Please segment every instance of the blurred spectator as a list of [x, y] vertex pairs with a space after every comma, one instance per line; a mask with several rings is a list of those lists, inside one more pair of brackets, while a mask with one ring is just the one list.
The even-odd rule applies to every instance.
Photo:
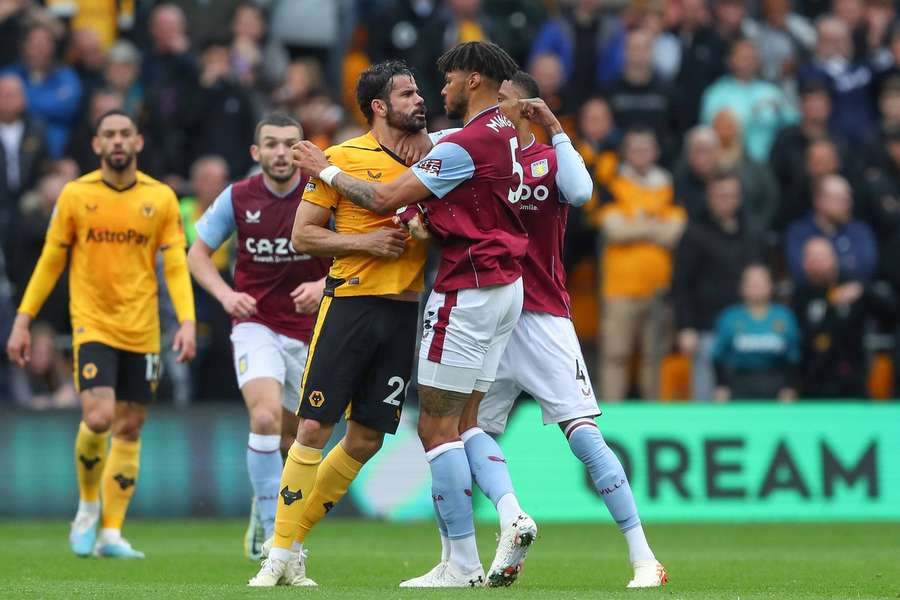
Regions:
[[[190, 37], [189, 42], [191, 47], [199, 48], [210, 39], [221, 35], [228, 30], [230, 21], [237, 7], [243, 0], [166, 0], [167, 4], [174, 6], [183, 15], [185, 22], [191, 24], [187, 32]], [[261, 4], [270, 5], [278, 0], [261, 0]]]
[[266, 16], [261, 6], [253, 2], [245, 0], [237, 6], [231, 21], [231, 59], [232, 69], [238, 82], [246, 89], [261, 88], [271, 90], [281, 83], [284, 77], [290, 58], [283, 44], [267, 34]]
[[67, 56], [67, 60], [75, 69], [81, 84], [83, 101], [87, 99], [95, 90], [105, 86], [104, 70], [106, 65], [106, 52], [99, 34], [92, 27], [72, 30]]
[[75, 70], [70, 67], [56, 64], [57, 42], [53, 29], [42, 21], [31, 25], [26, 34], [21, 47], [21, 60], [5, 71], [15, 74], [23, 81], [28, 102], [29, 112], [43, 120], [49, 153], [53, 159], [61, 156], [71, 128], [76, 119], [82, 96], [82, 88]]
[[[865, 0], [833, 0], [831, 9], [834, 18], [840, 22], [847, 29], [850, 52], [847, 57], [852, 60], [864, 60], [868, 54]], [[824, 16], [819, 22], [825, 19]]]
[[529, 63], [534, 57], [547, 53], [556, 54], [562, 62], [566, 75], [566, 86], [573, 104], [578, 105], [593, 94], [602, 82], [601, 73], [604, 66], [604, 50], [619, 31], [618, 19], [614, 15], [601, 12], [602, 0], [576, 0], [571, 8], [563, 8], [559, 16], [548, 20], [541, 29], [533, 43]]
[[893, 34], [892, 29], [897, 23], [897, 15], [892, 0], [867, 0], [865, 8], [866, 56], [875, 69], [879, 71], [893, 63], [891, 52], [888, 48]]
[[808, 143], [805, 154], [805, 161], [800, 172], [796, 174], [793, 184], [797, 186], [782, 193], [782, 201], [776, 221], [776, 229], [781, 232], [794, 221], [805, 216], [812, 210], [814, 182], [828, 175], [837, 175], [843, 172], [841, 157], [834, 141], [828, 138], [820, 138]]
[[[869, 165], [879, 165], [880, 168], [869, 167], [865, 173], [866, 193], [866, 201], [862, 209], [857, 211], [858, 216], [872, 227], [881, 246], [893, 237], [900, 227], [900, 122], [883, 131], [880, 136], [881, 144], [878, 161], [870, 161]], [[900, 100], [900, 93], [893, 93], [898, 98], [894, 101]]]
[[199, 76], [196, 59], [191, 52], [183, 10], [174, 5], [166, 3], [155, 6], [150, 18], [151, 47], [145, 51], [141, 68], [141, 81], [148, 110], [143, 123], [143, 132], [158, 142], [159, 159], [166, 174], [186, 175], [189, 161], [184, 161], [189, 149], [187, 133], [191, 127], [187, 113], [192, 90], [196, 87]]
[[742, 38], [733, 43], [729, 56], [729, 73], [718, 80], [704, 92], [701, 109], [701, 121], [709, 124], [722, 109], [730, 109], [735, 114], [745, 133], [746, 150], [751, 158], [759, 162], [767, 160], [772, 143], [779, 129], [797, 120], [796, 111], [780, 88], [759, 78], [759, 60], [756, 46], [750, 39]]
[[[558, 117], [564, 129], [571, 129], [573, 111], [569, 105], [564, 85], [565, 77], [562, 64], [557, 55], [546, 53], [534, 57], [529, 66], [529, 73], [533, 76], [539, 87], [541, 100], [542, 98]], [[549, 139], [544, 131], [536, 131], [535, 135], [540, 143], [547, 143]]]
[[759, 24], [754, 23], [749, 32], [749, 36], [753, 39], [759, 49], [762, 78], [777, 84], [790, 93], [794, 76], [798, 67], [805, 62], [813, 50], [816, 40], [816, 30], [806, 18], [791, 11], [790, 0], [762, 0], [762, 19]]
[[296, 60], [288, 68], [284, 84], [272, 94], [275, 107], [297, 117], [303, 125], [305, 137], [324, 148], [330, 145], [332, 134], [340, 126], [343, 115], [342, 109], [330, 99], [327, 93], [320, 64], [312, 60]]
[[135, 47], [129, 42], [122, 40], [115, 43], [109, 50], [104, 75], [107, 86], [121, 95], [123, 102], [122, 108], [130, 114], [139, 115], [143, 110], [143, 89], [139, 80], [140, 70], [140, 55]]
[[604, 93], [613, 112], [616, 123], [625, 131], [637, 126], [645, 126], [652, 129], [661, 148], [663, 163], [669, 162], [673, 157], [675, 146], [674, 134], [676, 129], [675, 104], [672, 90], [667, 86], [654, 74], [653, 63], [653, 40], [651, 34], [644, 30], [633, 30], [627, 34], [625, 43], [624, 66], [621, 76]]
[[748, 156], [740, 123], [730, 110], [724, 110], [715, 115], [712, 125], [719, 142], [719, 151], [717, 155], [717, 166], [720, 171], [731, 171], [737, 173], [741, 181], [743, 200], [743, 210], [750, 226], [759, 231], [767, 231], [771, 225], [779, 205], [778, 187], [773, 176], [766, 165], [758, 163]]
[[195, 157], [214, 153], [223, 157], [228, 164], [229, 172], [242, 176], [249, 170], [253, 163], [247, 148], [247, 140], [252, 139], [257, 116], [254, 112], [248, 94], [237, 81], [231, 66], [230, 49], [226, 42], [213, 40], [207, 43], [201, 53], [201, 71], [198, 84], [191, 95], [185, 111], [191, 124], [190, 156]]
[[783, 128], [778, 133], [773, 144], [769, 158], [769, 162], [783, 197], [792, 198], [801, 193], [803, 188], [807, 149], [811, 142], [829, 137], [829, 120], [831, 112], [831, 101], [828, 88], [824, 82], [812, 80], [806, 83], [800, 90], [800, 122]]
[[[18, 305], [23, 295], [29, 279], [42, 251], [46, 233], [57, 199], [68, 179], [58, 174], [48, 174], [41, 178], [35, 189], [29, 192], [23, 197], [21, 215], [11, 236], [8, 258], [8, 274], [14, 289], [13, 297]], [[71, 329], [68, 308], [68, 285], [56, 285], [40, 312], [40, 321], [49, 324], [56, 332], [66, 332]]]
[[56, 348], [56, 337], [53, 329], [44, 323], [38, 322], [31, 328], [31, 358], [24, 369], [14, 368], [11, 372], [11, 389], [15, 403], [21, 407], [36, 409], [76, 408], [80, 404], [75, 388], [70, 365]]
[[93, 150], [92, 141], [94, 136], [96, 123], [101, 116], [111, 110], [122, 110], [124, 106], [123, 98], [119, 92], [108, 89], [101, 88], [94, 91], [89, 99], [87, 110], [72, 131], [64, 154], [77, 162], [79, 174], [84, 174], [100, 168], [100, 160]]
[[[422, 38], [425, 25], [437, 8], [438, 0], [397, 0], [384, 3], [380, 10], [369, 15], [367, 31], [367, 52], [373, 64], [390, 59], [401, 59], [410, 65], [417, 65], [416, 51]], [[425, 83], [416, 81], [420, 87]]]
[[715, 400], [720, 402], [735, 399], [778, 399], [784, 401], [792, 401], [797, 398], [796, 377], [800, 359], [800, 334], [795, 317], [787, 307], [772, 303], [772, 279], [767, 268], [759, 263], [745, 267], [741, 275], [740, 294], [742, 302], [727, 309], [717, 320], [712, 356], [715, 362], [716, 385]]
[[710, 22], [709, 12], [704, 0], [685, 0], [682, 4], [683, 13], [681, 21], [675, 32], [681, 44], [681, 56], [680, 69], [675, 81], [680, 101], [678, 108], [678, 133], [681, 134], [697, 124], [699, 116], [699, 107], [704, 90], [725, 72], [721, 53], [723, 49], [721, 40]]
[[[271, 25], [271, 36], [292, 49], [301, 50], [304, 55], [312, 55], [320, 59], [325, 59], [330, 49], [339, 47], [337, 43], [342, 33], [342, 9], [346, 10], [347, 2], [339, 0], [328, 2], [321, 2], [317, 0], [272, 0]], [[316, 18], [310, 18], [313, 14]]]
[[[193, 399], [224, 398], [235, 395], [232, 381], [224, 381], [216, 369], [217, 365], [226, 364], [231, 360], [229, 339], [230, 319], [218, 301], [198, 285], [194, 285], [194, 294], [197, 318], [197, 355], [190, 367], [190, 381]], [[194, 194], [181, 199], [180, 203], [182, 219], [188, 244], [192, 244], [196, 238], [196, 223], [229, 183], [228, 165], [222, 157], [213, 155], [199, 157], [190, 167], [190, 186]], [[232, 238], [224, 243], [213, 255], [213, 261], [225, 280], [231, 282], [231, 259], [234, 248]]]
[[833, 246], [837, 256], [838, 278], [841, 282], [848, 281], [867, 282], [873, 275], [877, 265], [877, 249], [871, 228], [865, 223], [852, 218], [853, 193], [846, 179], [837, 175], [829, 175], [817, 180], [814, 189], [814, 208], [812, 214], [792, 224], [786, 232], [786, 251], [789, 270], [796, 285], [802, 287], [813, 282], [807, 279], [804, 257], [804, 248], [809, 240], [815, 238], [827, 239]]
[[0, 68], [7, 66], [17, 60], [22, 39], [26, 31], [29, 15], [33, 10], [30, 0], [0, 0]]
[[707, 126], [696, 126], [688, 132], [685, 138], [685, 147], [684, 158], [676, 167], [674, 174], [674, 189], [676, 202], [685, 208], [689, 221], [697, 220], [706, 213], [707, 209], [706, 193], [708, 185], [718, 171], [717, 163], [721, 147], [717, 136], [713, 129]]
[[823, 238], [813, 238], [806, 241], [803, 252], [804, 277], [810, 284], [794, 293], [794, 311], [799, 321], [802, 334], [801, 396], [805, 398], [832, 399], [863, 398], [867, 396], [866, 379], [866, 367], [867, 357], [864, 345], [865, 321], [872, 315], [891, 315], [896, 309], [894, 299], [888, 290], [878, 285], [865, 285], [857, 281], [840, 283], [838, 257], [831, 242]]
[[42, 126], [33, 118], [26, 113], [26, 98], [21, 80], [16, 75], [0, 75], [0, 244], [8, 250], [7, 242], [10, 238], [10, 227], [18, 210], [18, 200], [22, 193], [35, 185], [41, 172], [48, 167], [49, 157]]
[[833, 109], [831, 114], [832, 130], [839, 136], [851, 143], [865, 143], [873, 132], [875, 122], [872, 89], [873, 74], [869, 65], [864, 60], [854, 61], [850, 32], [843, 21], [834, 17], [824, 17], [817, 22], [817, 40], [814, 60], [799, 72], [798, 78], [801, 85], [812, 79], [825, 82], [831, 92]]
[[610, 202], [601, 209], [600, 222], [605, 242], [602, 261], [602, 295], [603, 301], [601, 379], [602, 397], [612, 401], [624, 399], [629, 390], [629, 369], [634, 352], [639, 346], [641, 351], [639, 386], [642, 398], [657, 398], [660, 362], [670, 346], [670, 319], [664, 297], [671, 283], [672, 250], [683, 232], [685, 217], [683, 209], [674, 205], [670, 174], [656, 164], [659, 154], [658, 145], [651, 129], [634, 129], [626, 134], [623, 143], [623, 162], [619, 174], [609, 185]]
[[713, 331], [716, 317], [727, 306], [737, 301], [740, 274], [747, 265], [761, 257], [758, 233], [749, 229], [741, 212], [741, 181], [736, 173], [722, 173], [714, 176], [707, 185], [708, 208], [698, 217], [690, 220], [675, 253], [673, 284], [674, 308], [679, 350], [692, 358], [692, 395], [695, 400], [709, 401], [712, 397], [714, 384], [713, 361]]

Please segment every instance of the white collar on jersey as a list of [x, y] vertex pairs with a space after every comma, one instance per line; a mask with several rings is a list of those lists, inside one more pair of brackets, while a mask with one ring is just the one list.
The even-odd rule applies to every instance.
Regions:
[[500, 105], [496, 104], [486, 108], [475, 115], [464, 124], [464, 128], [466, 126], [480, 116], [487, 112], [498, 108]]
[[524, 151], [535, 145], [536, 141], [536, 137], [532, 133], [531, 141], [527, 144], [519, 149], [521, 150], [519, 151]]
[[291, 187], [291, 189], [282, 194], [275, 191], [270, 187], [264, 177], [263, 179], [264, 187], [272, 194], [277, 197], [281, 198], [285, 198], [292, 194], [298, 187], [302, 178], [298, 178], [294, 186]]

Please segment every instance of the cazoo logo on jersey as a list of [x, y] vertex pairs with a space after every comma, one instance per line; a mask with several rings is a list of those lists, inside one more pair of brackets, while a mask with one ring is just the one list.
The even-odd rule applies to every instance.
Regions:
[[529, 201], [535, 200], [542, 202], [548, 198], [550, 192], [548, 187], [544, 185], [538, 185], [533, 187], [527, 184], [522, 184], [519, 189], [519, 196], [520, 210], [538, 210], [537, 204], [528, 204]]
[[312, 257], [307, 254], [302, 254], [295, 251], [289, 239], [281, 237], [272, 239], [247, 237], [244, 244], [248, 253], [252, 255], [254, 262], [272, 262], [276, 263], [303, 260], [307, 260]]

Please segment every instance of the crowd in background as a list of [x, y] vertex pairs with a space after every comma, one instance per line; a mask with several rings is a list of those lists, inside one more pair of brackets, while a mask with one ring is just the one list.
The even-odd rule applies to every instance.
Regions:
[[[257, 118], [270, 110], [288, 111], [301, 121], [306, 137], [325, 148], [366, 130], [354, 98], [355, 77], [372, 62], [402, 58], [414, 69], [433, 130], [446, 127], [435, 60], [446, 49], [462, 41], [489, 39], [503, 46], [537, 80], [542, 94], [576, 143], [595, 182], [595, 197], [584, 209], [570, 213], [566, 256], [575, 325], [594, 367], [593, 379], [604, 402], [626, 398], [714, 400], [897, 397], [891, 375], [900, 362], [897, 338], [900, 307], [900, 213], [900, 16], [891, 0], [188, 0], [118, 2], [113, 0], [0, 0], [0, 334], [3, 338], [38, 257], [56, 198], [66, 182], [100, 165], [90, 146], [94, 120], [105, 111], [120, 107], [136, 115], [146, 142], [138, 167], [177, 190], [189, 244], [194, 238], [193, 225], [224, 187], [254, 170], [248, 150]], [[35, 408], [77, 405], [70, 370], [66, 285], [60, 284], [34, 327], [33, 359], [25, 371], [0, 363], [0, 399]], [[199, 353], [192, 367], [170, 364], [162, 397], [180, 402], [238, 397], [232, 378], [228, 317], [213, 299], [196, 287]], [[222, 273], [229, 276], [234, 251], [228, 244], [215, 256]], [[163, 301], [164, 340], [175, 319]]]

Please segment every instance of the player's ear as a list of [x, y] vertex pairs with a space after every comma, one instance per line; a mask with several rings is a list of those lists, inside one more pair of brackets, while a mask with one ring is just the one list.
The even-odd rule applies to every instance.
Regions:
[[372, 100], [371, 106], [373, 113], [382, 117], [386, 117], [387, 113], [387, 107], [386, 103], [382, 100], [377, 98]]
[[259, 148], [256, 144], [252, 144], [250, 148], [250, 154], [252, 158], [255, 162], [259, 162], [260, 158]]
[[482, 75], [477, 72], [473, 72], [469, 74], [467, 81], [468, 89], [474, 89], [478, 87], [481, 83], [482, 79]]
[[137, 133], [135, 143], [135, 153], [139, 153], [143, 150], [145, 142], [143, 135]]
[[100, 156], [102, 152], [102, 146], [101, 148], [100, 138], [96, 135], [92, 136], [91, 144], [92, 150], [96, 156]]

